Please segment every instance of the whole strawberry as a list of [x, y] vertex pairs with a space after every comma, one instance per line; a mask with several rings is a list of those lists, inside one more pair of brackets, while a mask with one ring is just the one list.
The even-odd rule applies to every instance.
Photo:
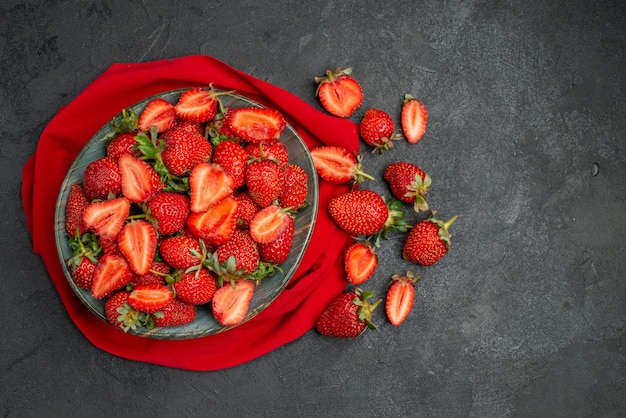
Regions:
[[177, 176], [187, 175], [196, 164], [207, 161], [211, 158], [213, 150], [210, 142], [200, 135], [181, 128], [169, 130], [163, 134], [162, 138], [165, 144], [165, 148], [162, 152], [161, 156], [163, 163], [170, 173]]
[[385, 170], [383, 176], [390, 188], [392, 194], [399, 200], [406, 203], [413, 203], [415, 212], [426, 211], [429, 207], [425, 197], [431, 185], [431, 177], [416, 165], [408, 162], [395, 162], [388, 165]]
[[388, 208], [380, 195], [373, 191], [365, 189], [359, 189], [341, 194], [331, 199], [328, 206], [328, 210], [331, 217], [340, 228], [351, 235], [372, 235], [381, 230], [384, 226], [389, 214]]
[[131, 329], [134, 330], [139, 326], [144, 325], [145, 315], [129, 306], [128, 299], [131, 292], [124, 290], [115, 293], [106, 299], [104, 306], [104, 312], [107, 319], [110, 324], [121, 329], [126, 332]]
[[186, 303], [194, 305], [199, 305], [207, 303], [211, 300], [217, 288], [217, 283], [215, 275], [206, 268], [202, 267], [195, 271], [183, 272], [172, 285], [176, 298]]
[[182, 230], [185, 226], [187, 217], [190, 212], [190, 199], [186, 194], [171, 192], [158, 192], [147, 204], [147, 208], [151, 217], [156, 221], [157, 228], [160, 235], [167, 235], [176, 233]]
[[233, 181], [232, 187], [235, 189], [239, 188], [245, 184], [245, 172], [248, 159], [248, 154], [240, 144], [232, 140], [223, 140], [218, 143], [213, 152], [212, 162], [220, 166], [232, 177]]
[[306, 202], [308, 190], [307, 181], [309, 177], [302, 167], [296, 164], [289, 163], [284, 165], [284, 174], [285, 180], [284, 187], [279, 198], [279, 204], [283, 207], [288, 208], [292, 208], [296, 210], [303, 206]]
[[254, 201], [261, 207], [267, 207], [276, 199], [281, 195], [285, 181], [283, 167], [275, 161], [270, 159], [263, 159], [261, 160], [254, 160], [248, 164], [245, 175], [245, 179], [249, 194]]
[[83, 221], [83, 211], [89, 206], [90, 202], [85, 195], [81, 184], [76, 184], [71, 186], [66, 205], [65, 212], [66, 217], [65, 226], [66, 231], [71, 237], [75, 237], [78, 231], [79, 235], [83, 235], [87, 232], [87, 228]]
[[110, 157], [103, 157], [88, 164], [83, 175], [83, 190], [86, 196], [89, 201], [96, 199], [106, 200], [110, 194], [118, 196], [121, 192], [121, 177], [118, 165], [116, 160]]
[[321, 335], [344, 338], [352, 338], [357, 337], [368, 328], [371, 329], [377, 329], [376, 325], [371, 322], [372, 313], [380, 303], [380, 299], [372, 304], [368, 300], [373, 296], [373, 292], [363, 292], [359, 289], [342, 293], [330, 302], [316, 322], [316, 329]]
[[196, 316], [196, 306], [181, 301], [181, 300], [175, 298], [161, 310], [151, 315], [155, 327], [167, 327], [183, 325], [192, 322]]
[[448, 230], [457, 217], [455, 216], [445, 223], [437, 219], [433, 218], [418, 222], [410, 231], [406, 238], [403, 249], [402, 255], [405, 260], [425, 266], [429, 266], [433, 264], [443, 257], [449, 250], [451, 236]]
[[392, 140], [400, 139], [399, 134], [395, 132], [395, 126], [393, 121], [389, 114], [385, 111], [373, 108], [368, 108], [365, 113], [359, 125], [359, 130], [361, 137], [365, 143], [374, 148], [372, 152], [377, 152], [382, 153], [393, 147]]

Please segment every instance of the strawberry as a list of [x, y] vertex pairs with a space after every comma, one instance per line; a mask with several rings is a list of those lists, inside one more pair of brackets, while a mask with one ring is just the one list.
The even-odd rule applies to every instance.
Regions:
[[106, 145], [107, 155], [108, 156], [116, 160], [123, 154], [128, 154], [136, 157], [140, 157], [140, 153], [136, 148], [138, 143], [134, 137], [139, 133], [135, 131], [125, 132], [120, 133], [114, 138]]
[[385, 111], [369, 107], [366, 111], [359, 125], [359, 129], [360, 135], [363, 141], [370, 146], [374, 147], [373, 152], [383, 153], [393, 147], [392, 140], [400, 139], [400, 135], [395, 132], [395, 126], [393, 121], [389, 114]]
[[195, 134], [205, 137], [205, 126], [203, 123], [195, 122], [187, 120], [179, 119], [170, 130], [181, 130], [189, 132]]
[[212, 163], [219, 165], [233, 178], [233, 190], [243, 186], [245, 182], [245, 172], [248, 159], [248, 154], [240, 144], [231, 140], [223, 140], [218, 143], [213, 152]]
[[408, 142], [412, 144], [417, 143], [423, 136], [426, 129], [428, 118], [428, 113], [427, 108], [423, 102], [415, 98], [409, 94], [406, 93], [402, 104], [401, 117], [401, 124], [404, 135]]
[[208, 131], [211, 132], [213, 136], [217, 136], [222, 138], [226, 138], [240, 142], [241, 138], [237, 137], [237, 134], [230, 129], [229, 124], [229, 120], [231, 112], [228, 108], [225, 113], [218, 113], [210, 124], [212, 130]]
[[433, 264], [443, 257], [449, 250], [451, 235], [448, 230], [457, 217], [455, 216], [445, 223], [433, 217], [429, 219], [418, 222], [410, 231], [405, 240], [402, 252], [402, 256], [405, 260], [425, 266], [429, 266]]
[[372, 276], [378, 265], [378, 257], [373, 247], [366, 242], [358, 241], [353, 244], [346, 250], [344, 260], [345, 270], [347, 274], [347, 282], [354, 284], [361, 284], [368, 280]]
[[130, 208], [130, 202], [124, 196], [110, 200], [91, 203], [85, 210], [83, 214], [83, 221], [88, 229], [92, 231], [103, 240], [115, 240], [124, 225], [125, 219], [129, 216]]
[[245, 178], [248, 191], [251, 197], [259, 206], [264, 207], [268, 206], [279, 197], [282, 192], [285, 180], [284, 176], [283, 167], [275, 161], [268, 159], [254, 160], [249, 163], [245, 174]]
[[89, 206], [90, 202], [85, 195], [81, 184], [73, 184], [70, 188], [65, 209], [65, 229], [68, 235], [72, 237], [76, 236], [77, 232], [81, 235], [83, 235], [87, 232], [87, 228], [83, 220], [83, 214], [85, 209]]
[[380, 231], [384, 226], [388, 218], [389, 214], [388, 208], [380, 195], [373, 191], [364, 189], [360, 189], [343, 193], [332, 198], [328, 206], [328, 210], [331, 217], [342, 230], [352, 235], [372, 235]]
[[250, 143], [245, 145], [244, 149], [249, 156], [258, 159], [264, 159], [262, 158], [272, 159], [281, 164], [285, 164], [289, 162], [289, 157], [287, 148], [285, 144], [277, 140], [270, 141], [259, 143]]
[[334, 184], [343, 184], [358, 185], [367, 179], [374, 180], [372, 176], [362, 171], [361, 156], [352, 152], [345, 148], [340, 146], [320, 146], [310, 151], [317, 172], [321, 178]]
[[227, 196], [214, 205], [210, 207], [205, 211], [200, 213], [191, 213], [186, 222], [187, 228], [192, 235], [203, 240], [208, 244], [214, 246], [220, 245], [226, 241], [236, 228], [238, 210], [239, 202], [231, 196]]
[[189, 177], [190, 197], [190, 208], [192, 212], [197, 213], [205, 212], [212, 206], [233, 193], [233, 178], [218, 165], [211, 163], [199, 163], [193, 169]]
[[251, 237], [256, 242], [266, 244], [279, 238], [280, 236], [288, 226], [291, 217], [288, 211], [284, 210], [279, 205], [270, 205], [258, 211], [250, 223], [249, 229]]
[[290, 216], [288, 216], [288, 222], [287, 227], [277, 239], [268, 243], [258, 245], [258, 249], [261, 261], [274, 264], [281, 264], [287, 259], [291, 251], [293, 241], [294, 229], [294, 219]]
[[163, 260], [174, 269], [187, 269], [200, 264], [200, 260], [196, 254], [202, 254], [202, 249], [200, 243], [197, 239], [186, 236], [173, 236], [165, 239], [160, 243], [159, 252]]
[[359, 288], [352, 291], [348, 291], [341, 294], [331, 301], [321, 314], [316, 323], [316, 329], [321, 335], [345, 338], [351, 338], [359, 336], [367, 329], [376, 329], [377, 327], [371, 321], [372, 313], [378, 306], [381, 300], [371, 303], [368, 301], [374, 294], [370, 292], [362, 292]]
[[165, 166], [170, 173], [176, 176], [183, 176], [189, 174], [190, 170], [197, 164], [211, 160], [213, 149], [211, 143], [203, 136], [194, 132], [191, 132], [187, 129], [178, 128], [169, 130], [161, 136], [164, 143], [164, 148], [161, 154], [161, 158]]
[[182, 92], [177, 103], [174, 107], [177, 116], [181, 119], [194, 122], [208, 122], [217, 114], [218, 108], [218, 95], [213, 89], [209, 90], [201, 88], [191, 88]]
[[113, 294], [105, 300], [104, 309], [105, 316], [110, 324], [119, 328], [126, 332], [130, 330], [135, 330], [139, 326], [144, 325], [145, 315], [129, 306], [128, 301], [130, 291], [123, 290]]
[[176, 112], [174, 106], [166, 100], [162, 98], [155, 98], [149, 102], [141, 113], [138, 120], [138, 128], [143, 131], [150, 131], [153, 126], [154, 126], [157, 132], [164, 132], [172, 127], [176, 121]]
[[239, 276], [252, 273], [258, 268], [260, 259], [257, 244], [251, 237], [248, 231], [244, 230], [235, 230], [226, 242], [221, 245], [216, 249], [215, 254], [217, 261], [222, 267], [214, 266], [223, 281], [224, 278], [228, 279], [229, 275]]
[[130, 202], [144, 202], [150, 199], [159, 191], [164, 187], [160, 180], [159, 176], [152, 166], [146, 162], [128, 154], [122, 154], [118, 159], [118, 164], [121, 177], [121, 187], [122, 193]]
[[391, 193], [399, 200], [408, 203], [413, 203], [415, 212], [426, 211], [429, 207], [426, 201], [425, 196], [431, 185], [431, 177], [419, 167], [411, 163], [405, 162], [395, 162], [388, 165], [385, 170], [383, 176], [390, 187]]
[[159, 312], [152, 314], [152, 319], [155, 327], [167, 327], [184, 325], [193, 321], [196, 316], [196, 309], [195, 305], [185, 303], [177, 299], [174, 299]]
[[132, 220], [123, 227], [118, 237], [118, 246], [120, 251], [124, 256], [133, 272], [139, 275], [146, 274], [149, 270], [156, 252], [157, 242], [157, 233], [152, 224], [144, 220]]
[[314, 77], [317, 84], [316, 96], [317, 95], [323, 108], [332, 115], [346, 118], [352, 115], [361, 105], [363, 101], [363, 92], [359, 83], [350, 75], [352, 72], [352, 67], [344, 69], [338, 67], [335, 71], [327, 70], [325, 77]]
[[225, 284], [216, 291], [212, 300], [212, 311], [215, 318], [219, 323], [225, 326], [230, 326], [239, 324], [244, 320], [248, 312], [250, 303], [255, 291], [253, 282], [245, 280], [237, 280]]
[[172, 272], [172, 268], [166, 263], [162, 261], [152, 261], [149, 269], [147, 273], [142, 275], [135, 275], [131, 282], [132, 287], [144, 284], [165, 284], [165, 278]]
[[287, 208], [292, 208], [296, 210], [302, 207], [306, 202], [308, 191], [307, 180], [308, 182], [308, 176], [305, 170], [299, 165], [291, 163], [286, 163], [283, 168], [285, 181], [278, 201], [281, 206]]
[[89, 257], [82, 256], [78, 265], [71, 265], [70, 270], [71, 276], [75, 284], [80, 288], [86, 290], [90, 290], [93, 280], [93, 273], [95, 269], [96, 265]]
[[105, 254], [100, 258], [99, 262], [94, 271], [91, 292], [93, 297], [97, 299], [102, 299], [129, 283], [133, 277], [133, 272], [125, 259], [122, 255], [112, 254]]
[[108, 157], [104, 157], [95, 160], [88, 164], [83, 175], [83, 188], [86, 198], [91, 201], [97, 199], [103, 200], [108, 198], [110, 194], [116, 196], [121, 193], [121, 178], [118, 165], [115, 159]]
[[201, 268], [197, 270], [181, 274], [172, 285], [177, 299], [189, 304], [196, 305], [204, 304], [210, 302], [217, 288], [217, 280], [214, 274], [205, 268]]
[[387, 289], [385, 306], [386, 310], [386, 315], [390, 323], [395, 326], [400, 325], [408, 316], [413, 306], [415, 291], [414, 287], [416, 282], [421, 278], [418, 274], [417, 278], [410, 270], [404, 275], [395, 274], [391, 278], [391, 280]]
[[237, 215], [237, 227], [244, 229], [249, 227], [250, 222], [254, 216], [262, 208], [254, 202], [247, 191], [245, 190], [233, 196], [239, 203]]
[[188, 196], [184, 194], [172, 192], [165, 192], [163, 191], [156, 194], [146, 205], [150, 215], [156, 222], [157, 229], [160, 235], [167, 235], [176, 233], [182, 230], [185, 226], [187, 217], [190, 212], [190, 200]]
[[169, 287], [163, 284], [142, 284], [134, 287], [131, 291], [128, 298], [128, 303], [131, 308], [141, 312], [152, 313], [159, 311], [165, 307], [173, 298], [173, 294]]
[[229, 128], [240, 138], [247, 142], [264, 142], [274, 140], [278, 140], [286, 127], [286, 120], [280, 112], [274, 109], [267, 108], [245, 107], [231, 109], [228, 116]]

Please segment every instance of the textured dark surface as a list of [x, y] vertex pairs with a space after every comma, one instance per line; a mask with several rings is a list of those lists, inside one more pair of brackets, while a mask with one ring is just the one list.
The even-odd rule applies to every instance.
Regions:
[[[392, 1], [256, 2], [169, 2], [83, 1], [5, 1], [0, 5], [0, 192], [1, 232], [0, 415], [7, 417], [38, 416], [347, 416], [501, 417], [514, 416], [625, 416], [626, 223], [626, 3], [622, 1]], [[20, 198], [20, 174], [48, 120], [111, 64], [205, 53], [288, 90], [317, 107], [313, 77], [337, 66], [352, 66], [365, 91], [365, 104], [351, 119], [358, 121], [368, 106], [385, 109], [397, 118], [403, 93], [411, 92], [429, 105], [430, 120], [426, 137], [416, 145], [400, 143], [385, 156], [372, 155], [363, 147], [366, 169], [381, 180], [368, 186], [388, 196], [381, 172], [391, 160], [412, 160], [430, 173], [434, 181], [428, 200], [441, 217], [461, 216], [453, 227], [452, 251], [438, 264], [422, 270], [413, 313], [401, 327], [392, 328], [380, 308], [374, 318], [381, 328], [352, 341], [323, 338], [314, 331], [259, 359], [232, 369], [204, 374], [127, 361], [110, 355], [92, 346], [69, 320], [39, 257], [32, 253]], [[400, 259], [401, 237], [396, 235], [381, 248], [381, 265], [367, 287], [381, 295], [390, 275], [415, 267]]]

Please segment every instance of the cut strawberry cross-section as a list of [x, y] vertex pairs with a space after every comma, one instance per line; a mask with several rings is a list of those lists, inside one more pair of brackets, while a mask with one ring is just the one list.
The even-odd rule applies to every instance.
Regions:
[[250, 235], [257, 243], [268, 243], [274, 241], [279, 238], [286, 228], [288, 227], [290, 215], [288, 211], [284, 210], [279, 205], [270, 205], [257, 212], [250, 222]]
[[157, 233], [153, 225], [147, 221], [143, 220], [133, 220], [125, 225], [121, 231], [118, 238], [118, 247], [128, 262], [131, 268], [136, 274], [141, 275], [148, 273], [156, 252], [157, 242]]
[[120, 197], [111, 200], [91, 203], [85, 210], [83, 214], [83, 221], [86, 227], [104, 240], [114, 240], [122, 229], [125, 219], [129, 216], [130, 208], [130, 201], [124, 197]]
[[91, 290], [93, 297], [97, 299], [101, 299], [109, 295], [113, 292], [129, 283], [133, 277], [133, 273], [125, 258], [121, 255], [112, 253], [103, 255], [100, 259], [98, 264], [94, 270], [92, 285]]
[[222, 287], [217, 290], [213, 296], [212, 303], [213, 314], [220, 324], [227, 326], [235, 325], [241, 323], [245, 318], [248, 312], [250, 301], [254, 293], [254, 284], [246, 280], [237, 280], [237, 281], [225, 283]]
[[198, 213], [204, 212], [211, 206], [233, 193], [233, 178], [223, 170], [220, 166], [210, 163], [200, 163], [195, 166], [191, 172], [189, 179], [190, 193], [191, 198], [190, 205], [191, 212]]
[[119, 157], [118, 162], [121, 178], [121, 187], [123, 195], [132, 202], [143, 202], [148, 200], [164, 187], [158, 174], [151, 165], [146, 162], [128, 154], [124, 154]]
[[264, 142], [279, 139], [286, 126], [286, 121], [281, 113], [275, 109], [248, 107], [241, 107], [243, 108], [232, 109], [229, 115], [229, 127], [237, 136], [248, 142]]

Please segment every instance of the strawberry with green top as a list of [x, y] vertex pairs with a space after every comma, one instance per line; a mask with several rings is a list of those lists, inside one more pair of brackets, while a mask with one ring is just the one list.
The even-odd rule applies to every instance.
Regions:
[[233, 278], [239, 278], [244, 276], [253, 274], [259, 266], [260, 258], [257, 244], [252, 238], [248, 230], [235, 230], [226, 242], [218, 246], [214, 254], [215, 258], [212, 268], [219, 275], [220, 282], [227, 281]]
[[399, 200], [406, 203], [413, 203], [415, 212], [426, 211], [429, 209], [425, 196], [431, 186], [431, 177], [418, 166], [408, 162], [395, 162], [388, 165], [385, 170], [383, 176], [390, 188], [392, 194]]
[[158, 174], [150, 164], [129, 154], [122, 154], [118, 159], [118, 165], [121, 178], [121, 189], [122, 193], [129, 201], [137, 203], [149, 201], [157, 192], [163, 189], [164, 185], [161, 180]]
[[178, 118], [187, 121], [203, 123], [212, 120], [218, 112], [219, 102], [219, 96], [227, 92], [218, 92], [213, 89], [206, 89], [197, 87], [185, 90], [179, 97], [178, 102], [174, 105], [175, 112]]
[[229, 127], [236, 136], [247, 142], [252, 142], [257, 143], [278, 140], [286, 127], [286, 121], [283, 115], [279, 111], [269, 108], [245, 107], [230, 109], [228, 116]]
[[361, 183], [367, 179], [374, 180], [372, 176], [366, 173], [362, 170], [361, 155], [340, 146], [332, 146], [322, 146], [312, 149], [310, 152], [316, 171], [322, 179], [331, 183], [341, 185], [346, 184], [355, 186]]
[[352, 284], [361, 284], [367, 281], [374, 273], [378, 265], [378, 256], [376, 253], [374, 248], [366, 241], [357, 241], [348, 248], [345, 253], [344, 260], [345, 270], [347, 274], [347, 281]]
[[112, 124], [115, 134], [115, 135], [106, 145], [107, 156], [117, 159], [123, 154], [129, 154], [139, 158], [140, 154], [137, 148], [138, 144], [135, 137], [139, 132], [137, 125], [138, 123], [138, 116], [133, 110], [123, 109], [118, 117], [114, 118]]
[[415, 283], [420, 279], [419, 275], [415, 276], [413, 272], [409, 271], [404, 275], [396, 274], [392, 276], [389, 284], [387, 290], [385, 302], [385, 309], [387, 318], [392, 325], [397, 326], [404, 322], [409, 315], [414, 304], [415, 290]]
[[364, 292], [359, 289], [342, 293], [330, 302], [318, 319], [315, 326], [317, 331], [322, 335], [343, 338], [352, 338], [360, 336], [367, 329], [375, 329], [378, 327], [371, 320], [373, 311], [377, 308], [381, 301], [380, 299], [373, 303], [368, 300], [373, 296], [373, 292]]
[[187, 269], [200, 264], [200, 260], [196, 254], [201, 254], [202, 250], [200, 242], [196, 239], [188, 236], [179, 235], [179, 236], [168, 237], [161, 241], [159, 248], [159, 252], [163, 260], [170, 266], [175, 269]]
[[354, 236], [367, 236], [375, 234], [383, 228], [389, 215], [388, 209], [382, 197], [377, 193], [371, 190], [363, 189], [359, 189], [340, 194], [332, 198], [328, 205], [328, 210], [331, 217], [342, 230]]
[[194, 305], [201, 305], [210, 302], [217, 288], [217, 279], [214, 274], [205, 268], [202, 267], [194, 271], [182, 272], [171, 285], [175, 293], [176, 298], [186, 303]]
[[162, 135], [161, 139], [165, 147], [160, 154], [163, 164], [172, 175], [179, 176], [186, 176], [197, 164], [211, 160], [213, 149], [211, 143], [203, 136], [197, 133], [181, 128], [175, 128], [167, 131]]
[[401, 125], [405, 137], [409, 143], [414, 144], [418, 142], [423, 136], [426, 129], [428, 118], [428, 113], [426, 105], [421, 101], [409, 94], [405, 94], [401, 111]]
[[158, 232], [160, 236], [174, 234], [180, 231], [185, 227], [187, 218], [190, 212], [190, 199], [186, 194], [162, 191], [157, 193], [146, 205], [149, 216], [155, 221]]
[[146, 315], [143, 313], [130, 307], [128, 300], [130, 292], [125, 290], [121, 290], [113, 294], [106, 299], [104, 306], [104, 312], [108, 322], [112, 325], [121, 329], [125, 332], [131, 330], [135, 330], [140, 326], [145, 325]]
[[368, 108], [359, 124], [360, 136], [364, 142], [373, 148], [372, 152], [378, 152], [382, 154], [393, 147], [393, 140], [397, 140], [402, 137], [395, 131], [395, 126], [393, 120], [389, 114], [385, 111], [373, 108]]
[[340, 68], [333, 70], [327, 70], [325, 76], [321, 77], [315, 77], [315, 81], [317, 85], [316, 93], [322, 106], [326, 111], [335, 116], [346, 118], [352, 115], [361, 105], [363, 101], [363, 92], [361, 86], [351, 75], [352, 71], [352, 67], [344, 69]]
[[158, 133], [164, 132], [171, 128], [176, 123], [176, 112], [174, 106], [168, 101], [162, 98], [155, 98], [149, 102], [141, 113], [138, 119], [138, 128], [143, 131], [148, 132], [154, 127]]
[[255, 290], [254, 285], [251, 281], [240, 279], [227, 282], [215, 292], [212, 301], [212, 312], [216, 320], [224, 326], [231, 326], [239, 324], [243, 321], [248, 313], [251, 300]]
[[432, 265], [442, 258], [449, 250], [451, 235], [448, 230], [458, 217], [454, 216], [445, 223], [433, 217], [419, 222], [413, 226], [405, 240], [402, 252], [402, 256], [405, 260], [425, 266]]

